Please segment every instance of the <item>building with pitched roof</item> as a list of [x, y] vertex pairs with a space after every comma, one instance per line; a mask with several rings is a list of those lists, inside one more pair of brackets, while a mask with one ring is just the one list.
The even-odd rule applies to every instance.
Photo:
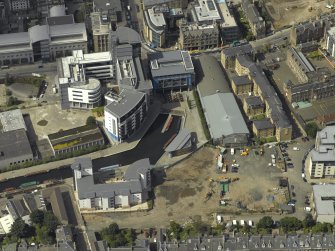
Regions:
[[228, 235], [213, 237], [200, 237], [192, 239], [188, 239], [182, 243], [157, 241], [157, 251], [184, 251], [189, 250], [218, 251], [218, 250], [225, 251], [237, 251], [242, 250], [251, 251], [266, 250], [270, 251], [273, 250], [278, 251], [283, 250], [334, 250], [335, 238], [333, 233], [320, 233], [316, 234], [305, 234], [283, 235], [240, 235], [236, 234], [233, 236]]
[[[94, 177], [92, 160], [88, 158], [81, 158], [76, 160], [71, 166], [74, 172], [75, 188], [78, 198], [78, 204], [80, 209], [89, 209], [106, 210], [120, 207], [125, 208], [138, 204], [144, 203], [149, 198], [148, 192], [151, 191], [151, 165], [148, 159], [139, 160], [130, 165], [129, 166], [124, 175], [123, 180], [111, 183], [96, 183]], [[107, 169], [110, 167], [104, 167], [99, 173], [99, 177], [103, 176], [103, 169]]]
[[249, 131], [233, 94], [230, 90], [228, 82], [218, 62], [214, 57], [206, 55], [201, 55], [198, 60], [195, 61], [195, 69], [197, 73], [197, 88], [210, 133], [214, 143], [217, 144], [221, 144], [230, 147], [243, 146], [247, 144], [249, 139]]
[[266, 33], [266, 28], [265, 21], [261, 15], [260, 14], [255, 5], [248, 0], [242, 0], [241, 5], [241, 7], [247, 20], [248, 20], [251, 30], [256, 39], [262, 38], [265, 37]]
[[301, 83], [305, 83], [308, 82], [308, 73], [313, 72], [316, 70], [313, 66], [304, 55], [303, 53], [291, 47], [287, 52], [287, 61], [288, 65], [290, 68], [296, 75]]

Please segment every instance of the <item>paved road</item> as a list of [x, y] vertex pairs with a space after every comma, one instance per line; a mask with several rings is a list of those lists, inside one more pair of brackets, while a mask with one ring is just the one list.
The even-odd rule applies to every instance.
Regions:
[[283, 30], [275, 32], [274, 34], [264, 38], [256, 40], [257, 41], [251, 41], [250, 44], [256, 49], [260, 48], [268, 44], [273, 44], [277, 45], [283, 43], [284, 43], [289, 40], [289, 37], [291, 28], [288, 28]]
[[[24, 76], [31, 75], [33, 73], [43, 74], [51, 72], [57, 72], [57, 66], [56, 62], [51, 62], [53, 63], [45, 63], [41, 64], [37, 63], [33, 64], [25, 65], [12, 66], [8, 69], [4, 69], [0, 70], [0, 78], [5, 78], [7, 73], [11, 75]], [[40, 65], [43, 65], [43, 68], [39, 68]]]

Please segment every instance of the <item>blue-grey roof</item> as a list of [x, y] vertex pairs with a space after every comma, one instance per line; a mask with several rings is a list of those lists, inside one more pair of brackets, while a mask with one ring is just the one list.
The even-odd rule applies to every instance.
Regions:
[[161, 77], [174, 75], [185, 74], [194, 74], [194, 68], [189, 52], [177, 50], [178, 51], [172, 51], [158, 52], [152, 53], [148, 55], [150, 61], [150, 65], [151, 73], [153, 78], [157, 77]]
[[[72, 169], [76, 170], [81, 171], [82, 177], [76, 180], [77, 186], [77, 190], [79, 199], [83, 199], [101, 197], [111, 197], [119, 195], [124, 195], [126, 196], [135, 193], [142, 193], [145, 188], [142, 185], [140, 179], [140, 174], [147, 174], [147, 172], [151, 167], [149, 159], [144, 159], [137, 161], [130, 165], [124, 177], [124, 181], [116, 182], [110, 184], [102, 183], [104, 184], [95, 183], [93, 175], [89, 173], [93, 168], [91, 159], [87, 158], [78, 158], [74, 164], [72, 164]], [[88, 171], [83, 171], [86, 169]]]
[[250, 97], [246, 97], [245, 100], [246, 104], [249, 106], [253, 107], [257, 107], [264, 106], [264, 104], [262, 100], [259, 96], [248, 96]]
[[229, 84], [219, 63], [215, 57], [206, 54], [202, 54], [199, 58], [194, 61], [196, 76], [197, 88], [200, 97], [208, 96], [219, 92], [224, 93], [230, 93]]
[[106, 106], [105, 107], [105, 111], [106, 111], [112, 114], [117, 117], [121, 117], [130, 112], [136, 105], [140, 103], [141, 100], [145, 97], [145, 93], [139, 92], [134, 90], [122, 89], [119, 95], [120, 99], [119, 98], [119, 102], [112, 102]]
[[235, 85], [244, 85], [252, 83], [252, 79], [251, 81], [247, 76], [235, 76], [231, 78]]
[[227, 57], [235, 57], [239, 55], [244, 55], [253, 53], [253, 49], [250, 43], [239, 46], [226, 48], [221, 52]]
[[133, 45], [136, 44], [140, 44], [142, 40], [141, 37], [137, 31], [128, 27], [118, 26], [116, 33], [119, 45], [120, 44], [129, 44]]
[[212, 95], [201, 98], [203, 107], [207, 122], [212, 138], [216, 139], [227, 136], [235, 134], [249, 134], [249, 131], [244, 120], [233, 94], [231, 93], [217, 93]]
[[[261, 96], [263, 97], [263, 100], [266, 100], [268, 104], [270, 112], [270, 116], [274, 124], [279, 128], [287, 128], [292, 126], [283, 108], [282, 103], [277, 94], [275, 90], [269, 81], [260, 65], [254, 63], [249, 66], [249, 76], [253, 79], [254, 83], [258, 86], [261, 92]], [[246, 58], [248, 61], [247, 57]]]
[[289, 51], [290, 52], [292, 56], [298, 64], [301, 69], [306, 73], [307, 72], [311, 72], [315, 70], [314, 68], [308, 60], [303, 54], [303, 53], [296, 50], [295, 48], [291, 47]]
[[142, 159], [135, 162], [130, 165], [129, 166], [126, 171], [124, 175], [124, 179], [127, 180], [132, 180], [136, 179], [137, 180], [139, 179], [139, 175], [144, 174], [145, 174], [151, 169], [151, 165], [148, 157], [147, 159]]
[[257, 120], [253, 121], [253, 123], [257, 129], [257, 130], [261, 130], [274, 128], [274, 126], [270, 121], [269, 119], [264, 119], [262, 120]]
[[170, 144], [166, 147], [165, 151], [167, 152], [171, 152], [176, 151], [182, 149], [187, 145], [188, 146], [191, 141], [191, 134], [189, 130], [185, 128], [183, 128], [177, 135]]

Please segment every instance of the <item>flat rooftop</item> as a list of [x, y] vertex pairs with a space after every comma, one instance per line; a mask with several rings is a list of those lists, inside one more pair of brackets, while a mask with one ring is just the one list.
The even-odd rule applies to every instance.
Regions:
[[54, 150], [58, 150], [67, 148], [93, 141], [101, 140], [105, 140], [100, 130], [97, 125], [85, 125], [67, 130], [61, 131], [51, 134], [48, 135], [51, 144], [54, 149]]
[[150, 65], [151, 73], [153, 78], [158, 77], [175, 75], [182, 74], [194, 74], [194, 68], [189, 52], [177, 50], [177, 51], [156, 52], [148, 55], [150, 61]]
[[0, 164], [2, 160], [11, 159], [13, 159], [17, 157], [24, 156], [31, 158], [33, 157], [33, 155], [29, 141], [25, 130], [23, 129], [19, 129], [17, 130], [0, 133]]
[[216, 4], [214, 0], [198, 0], [196, 5], [193, 5], [193, 12], [194, 10], [193, 16], [194, 14], [193, 18], [195, 22], [202, 22], [209, 21], [211, 22], [216, 21], [221, 19], [221, 17]]
[[161, 12], [159, 12], [155, 11], [154, 7], [151, 8], [147, 10], [149, 22], [154, 26], [155, 30], [158, 28], [158, 29], [162, 29], [166, 24], [164, 16], [165, 15]]
[[335, 215], [334, 209], [335, 193], [335, 185], [333, 184], [327, 184], [325, 185], [314, 185], [313, 188], [314, 199], [315, 209], [318, 215]]
[[20, 109], [16, 109], [14, 110], [3, 112], [0, 113], [0, 133], [1, 131], [4, 132], [13, 131], [21, 129], [27, 130], [26, 126], [22, 113]]

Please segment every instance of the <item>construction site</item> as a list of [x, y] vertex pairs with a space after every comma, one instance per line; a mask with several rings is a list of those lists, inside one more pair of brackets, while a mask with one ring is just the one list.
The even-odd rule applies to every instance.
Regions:
[[[212, 223], [216, 213], [223, 213], [225, 220], [230, 220], [244, 213], [262, 213], [266, 212], [276, 214], [280, 211], [278, 206], [287, 201], [287, 188], [281, 188], [278, 182], [283, 172], [271, 162], [271, 155], [276, 154], [274, 148], [239, 150], [232, 155], [230, 151], [222, 153], [222, 149], [207, 147], [203, 147], [188, 158], [175, 166], [165, 170], [154, 170], [153, 177], [156, 182], [154, 192], [154, 205], [152, 210], [144, 212], [118, 213], [89, 216], [84, 216], [89, 228], [98, 229], [101, 223], [116, 222], [122, 227], [140, 228], [147, 227], [166, 227], [171, 219], [182, 224], [187, 222], [194, 217], [199, 217], [203, 220]], [[223, 159], [218, 159], [221, 151]], [[220, 160], [223, 168], [218, 168]]]
[[328, 12], [331, 12], [334, 7], [334, 0], [272, 0], [264, 0], [265, 6], [268, 13], [271, 18], [272, 18], [274, 27], [277, 29], [290, 25], [292, 25], [301, 22], [307, 21], [321, 14], [324, 14]]

